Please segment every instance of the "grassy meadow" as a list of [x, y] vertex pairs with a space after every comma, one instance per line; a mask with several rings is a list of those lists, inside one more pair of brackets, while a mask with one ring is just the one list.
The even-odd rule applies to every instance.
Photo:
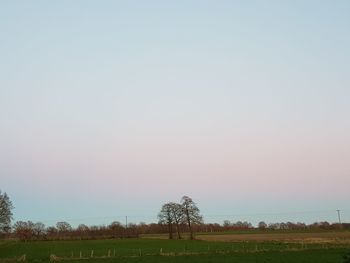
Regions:
[[[340, 238], [336, 238], [338, 232], [333, 232], [334, 240], [308, 239], [290, 242], [267, 239], [263, 241], [242, 241], [236, 242], [226, 241], [222, 242], [218, 241], [209, 241], [205, 240], [205, 235], [198, 235], [202, 240], [171, 240], [163, 239], [152, 236], [134, 239], [92, 240], [60, 241], [40, 241], [22, 242], [13, 240], [11, 241], [0, 241], [0, 262], [15, 262], [20, 261], [35, 262], [64, 261], [71, 262], [84, 261], [92, 263], [97, 262], [198, 262], [344, 262], [343, 256], [350, 252], [350, 244], [348, 239]], [[291, 240], [298, 233], [287, 233]], [[227, 233], [228, 237], [233, 234]]]

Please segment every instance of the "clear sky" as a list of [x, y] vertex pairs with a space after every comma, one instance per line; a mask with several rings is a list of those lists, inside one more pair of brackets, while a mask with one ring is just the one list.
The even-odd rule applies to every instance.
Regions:
[[189, 0], [169, 1], [25, 1], [5, 0], [0, 2], [0, 189], [7, 192], [15, 205], [14, 220], [39, 220], [49, 225], [61, 220], [67, 220], [71, 223], [106, 224], [114, 220], [122, 221], [127, 214], [132, 222], [155, 221], [162, 202], [179, 201], [182, 195], [189, 195], [197, 202], [207, 222], [229, 220], [269, 221], [337, 221], [336, 209], [341, 209], [343, 220], [350, 221], [350, 1], [222, 1]]

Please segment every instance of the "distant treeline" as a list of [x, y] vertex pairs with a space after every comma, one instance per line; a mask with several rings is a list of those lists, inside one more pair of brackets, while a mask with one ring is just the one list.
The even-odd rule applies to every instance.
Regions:
[[252, 231], [256, 230], [261, 231], [290, 230], [310, 230], [314, 229], [319, 230], [350, 229], [350, 223], [336, 224], [332, 224], [328, 222], [319, 222], [308, 225], [301, 223], [286, 222], [278, 223], [266, 223], [262, 221], [255, 228], [250, 222], [244, 221], [231, 222], [226, 219], [223, 224], [213, 223], [205, 223], [199, 209], [194, 201], [189, 196], [183, 196], [179, 203], [174, 202], [170, 202], [163, 204], [158, 215], [159, 223], [141, 223], [137, 224], [131, 223], [124, 225], [116, 221], [108, 225], [94, 226], [88, 226], [82, 223], [76, 227], [72, 227], [68, 222], [59, 222], [54, 226], [46, 227], [42, 222], [22, 221], [18, 221], [12, 225], [12, 213], [13, 205], [7, 194], [0, 191], [0, 238], [15, 238], [23, 241], [32, 240], [56, 240], [93, 239], [133, 238], [146, 234], [168, 234], [169, 239], [175, 238], [182, 239], [182, 233], [186, 233], [186, 238], [194, 239], [194, 233], [199, 232], [207, 233], [212, 232], [239, 231]]
[[[3, 234], [3, 237], [19, 239], [23, 241], [32, 240], [49, 240], [82, 239], [101, 239], [124, 238], [135, 238], [145, 234], [163, 234], [168, 233], [168, 225], [163, 223], [149, 223], [151, 224], [141, 223], [137, 224], [131, 223], [126, 226], [118, 222], [113, 222], [107, 226], [103, 225], [99, 226], [89, 226], [81, 224], [74, 228], [67, 222], [59, 222], [54, 226], [45, 227], [41, 222], [34, 223], [30, 221], [18, 221], [13, 226], [10, 232]], [[277, 230], [319, 230], [350, 229], [350, 223], [337, 224], [333, 224], [326, 222], [319, 222], [310, 224], [286, 222], [268, 224], [261, 221], [257, 227], [253, 227], [251, 223], [239, 221], [232, 223], [225, 219], [224, 224], [213, 223], [193, 225], [194, 232], [201, 232], [205, 233], [212, 232], [238, 231], [260, 230], [268, 230], [272, 231]], [[187, 224], [179, 225], [181, 232], [189, 232]]]

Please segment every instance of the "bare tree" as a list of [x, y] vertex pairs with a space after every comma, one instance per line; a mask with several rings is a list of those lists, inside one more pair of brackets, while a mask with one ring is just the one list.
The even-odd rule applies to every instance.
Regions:
[[12, 214], [12, 209], [14, 208], [11, 201], [6, 193], [1, 194], [1, 189], [0, 191], [0, 233], [3, 232], [7, 232], [11, 229], [10, 224], [11, 226]]
[[111, 223], [108, 227], [108, 228], [112, 233], [114, 238], [122, 236], [124, 233], [125, 235], [125, 230], [123, 225], [119, 222], [117, 221], [115, 221]]
[[53, 226], [50, 226], [46, 228], [46, 232], [49, 237], [54, 238], [56, 235], [57, 237], [57, 232], [58, 232], [57, 228]]
[[262, 221], [258, 223], [258, 228], [262, 230], [267, 228], [267, 224], [263, 221]]
[[70, 224], [66, 222], [57, 222], [56, 227], [60, 236], [63, 236], [67, 234], [72, 231], [72, 228]]
[[33, 233], [34, 223], [31, 221], [26, 221], [28, 222], [22, 221], [18, 221], [13, 225], [15, 235], [20, 239], [20, 240], [25, 241], [32, 239], [33, 235]]
[[185, 218], [183, 212], [182, 205], [177, 203], [171, 202], [172, 203], [168, 203], [170, 207], [171, 213], [172, 219], [173, 217], [173, 222], [175, 223], [177, 234], [177, 238], [180, 239], [181, 239], [180, 228], [180, 224], [184, 222]]
[[83, 224], [79, 224], [76, 230], [80, 232], [85, 232], [89, 231], [89, 227], [87, 225]]
[[228, 220], [224, 220], [223, 225], [223, 227], [227, 228], [231, 226], [231, 222]]
[[185, 217], [186, 222], [188, 226], [190, 233], [190, 239], [193, 240], [194, 238], [193, 230], [192, 226], [195, 224], [201, 224], [203, 223], [203, 219], [201, 215], [200, 216], [200, 211], [199, 209], [191, 198], [187, 196], [183, 196], [181, 200], [182, 210]]
[[168, 227], [169, 239], [173, 239], [173, 235], [172, 226], [174, 222], [173, 216], [171, 203], [166, 203], [165, 205], [164, 203], [158, 215], [159, 223], [162, 224], [167, 224]]
[[42, 222], [39, 222], [35, 223], [32, 227], [32, 231], [34, 236], [39, 239], [40, 237], [44, 235], [46, 231], [45, 226]]
[[86, 237], [89, 233], [89, 227], [87, 225], [83, 224], [79, 224], [77, 228], [76, 227], [76, 231], [79, 235], [81, 240], [85, 235]]

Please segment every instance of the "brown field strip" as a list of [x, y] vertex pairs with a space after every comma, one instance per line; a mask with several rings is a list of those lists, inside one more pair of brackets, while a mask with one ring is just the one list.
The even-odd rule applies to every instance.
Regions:
[[350, 232], [324, 232], [322, 233], [282, 233], [250, 234], [236, 234], [214, 235], [200, 235], [196, 236], [196, 239], [208, 241], [236, 242], [253, 241], [263, 242], [266, 241], [273, 241], [294, 242], [317, 243], [343, 243], [350, 244]]

